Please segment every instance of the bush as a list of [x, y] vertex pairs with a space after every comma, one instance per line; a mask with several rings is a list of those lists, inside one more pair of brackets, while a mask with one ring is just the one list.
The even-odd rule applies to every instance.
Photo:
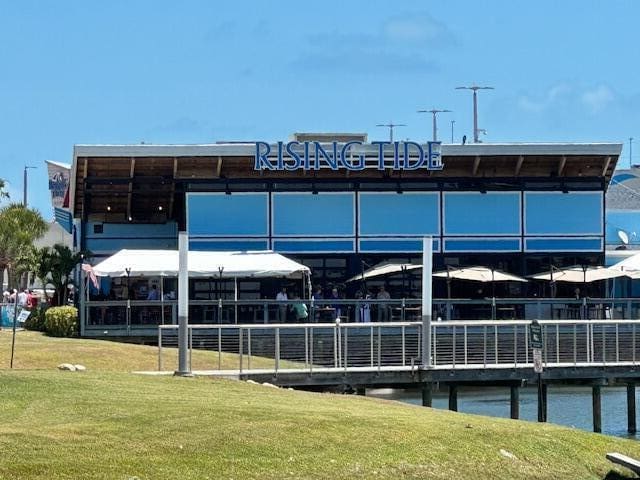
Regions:
[[48, 308], [46, 305], [42, 305], [35, 308], [31, 310], [31, 314], [24, 324], [24, 328], [28, 330], [40, 331], [45, 332], [45, 314]]
[[45, 332], [51, 336], [62, 337], [69, 337], [77, 334], [78, 324], [78, 311], [75, 307], [67, 306], [63, 306], [61, 307], [52, 307], [46, 310], [45, 317]]

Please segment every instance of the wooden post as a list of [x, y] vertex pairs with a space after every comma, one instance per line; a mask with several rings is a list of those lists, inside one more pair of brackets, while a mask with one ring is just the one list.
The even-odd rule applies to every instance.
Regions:
[[422, 384], [422, 405], [426, 407], [432, 407], [432, 400], [433, 384], [430, 382], [426, 382]]
[[627, 405], [628, 427], [628, 433], [635, 434], [637, 430], [636, 425], [636, 407], [635, 386], [634, 382], [627, 384]]
[[513, 384], [510, 388], [510, 419], [519, 419], [519, 387]]
[[360, 396], [366, 396], [366, 387], [362, 386], [358, 386], [357, 388], [356, 386], [356, 394]]
[[593, 417], [593, 431], [599, 434], [602, 430], [601, 427], [601, 386], [595, 384], [592, 388], [592, 395]]
[[449, 386], [449, 410], [458, 412], [457, 399], [457, 393], [458, 389], [457, 385], [452, 384], [450, 385]]
[[543, 384], [539, 376], [538, 399], [538, 422], [547, 422], [547, 397], [548, 395], [547, 384], [544, 383]]

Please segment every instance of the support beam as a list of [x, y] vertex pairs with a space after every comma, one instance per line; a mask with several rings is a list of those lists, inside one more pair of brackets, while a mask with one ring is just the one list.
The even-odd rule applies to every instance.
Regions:
[[178, 165], [178, 158], [174, 156], [173, 161], [173, 175], [171, 183], [171, 188], [169, 202], [168, 215], [167, 219], [173, 219], [173, 213], [175, 198], [175, 188], [177, 175]]
[[127, 200], [127, 218], [131, 217], [132, 196], [133, 190], [133, 180], [135, 173], [135, 157], [131, 157], [130, 171], [128, 187]]
[[480, 164], [481, 158], [480, 156], [476, 156], [474, 160], [472, 172], [472, 175], [474, 178], [477, 174]]
[[628, 428], [628, 433], [633, 434], [637, 433], [636, 420], [636, 399], [635, 384], [631, 383], [627, 385], [627, 406]]
[[449, 410], [458, 412], [457, 398], [458, 390], [458, 386], [450, 383], [449, 388]]
[[519, 386], [512, 385], [510, 388], [510, 419], [519, 419]]
[[611, 162], [611, 157], [609, 156], [607, 156], [604, 161], [602, 172], [601, 176], [603, 177], [605, 176]]
[[519, 155], [517, 162], [514, 174], [515, 177], [518, 177], [522, 168], [524, 160], [524, 156], [522, 154], [520, 157]]
[[566, 164], [566, 156], [563, 155], [560, 160], [559, 163], [557, 173], [558, 176], [562, 176], [563, 175]]
[[221, 174], [223, 161], [223, 157], [222, 156], [218, 156], [217, 158], [216, 171], [216, 177], [219, 178], [220, 178]]
[[602, 431], [601, 418], [601, 385], [593, 385], [592, 388], [592, 395], [593, 429], [594, 432], [599, 433]]
[[422, 405], [426, 407], [432, 407], [433, 391], [433, 384], [430, 382], [426, 382], [422, 384], [421, 394], [422, 392]]

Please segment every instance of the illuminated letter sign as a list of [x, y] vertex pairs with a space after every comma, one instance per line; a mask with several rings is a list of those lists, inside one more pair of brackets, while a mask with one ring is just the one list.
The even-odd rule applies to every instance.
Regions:
[[410, 141], [399, 142], [377, 141], [370, 143], [375, 148], [367, 148], [361, 141], [352, 141], [342, 144], [335, 142], [328, 143], [291, 141], [287, 143], [281, 142], [271, 145], [265, 142], [255, 142], [255, 170], [293, 171], [300, 170], [319, 170], [323, 168], [334, 170], [346, 169], [352, 171], [364, 170], [367, 166], [367, 160], [370, 160], [370, 168], [398, 170], [416, 170], [420, 169], [435, 170], [443, 170], [440, 142], [429, 142], [425, 145]]

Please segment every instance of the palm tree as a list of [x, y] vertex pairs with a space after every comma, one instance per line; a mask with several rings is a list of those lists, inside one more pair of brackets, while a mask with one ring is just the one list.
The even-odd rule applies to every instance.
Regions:
[[9, 194], [6, 190], [6, 184], [5, 180], [0, 178], [0, 199], [5, 198], [9, 199]]
[[53, 268], [53, 256], [51, 248], [47, 247], [43, 247], [36, 250], [36, 256], [37, 260], [35, 268], [32, 273], [39, 279], [41, 280], [44, 293], [44, 299], [48, 302], [47, 286], [51, 284], [50, 281], [49, 276]]
[[33, 242], [44, 234], [47, 229], [47, 224], [40, 213], [21, 204], [13, 203], [0, 209], [0, 279], [4, 276], [5, 269], [9, 271], [9, 286], [18, 285], [18, 272], [23, 269], [25, 260], [33, 250]]
[[[68, 286], [74, 284], [73, 277], [73, 273], [76, 266], [81, 263], [85, 255], [84, 252], [74, 252], [67, 246], [60, 244], [56, 244], [41, 258], [45, 264], [39, 274], [44, 273], [45, 268], [49, 270], [44, 277], [40, 277], [45, 285], [50, 283], [54, 288], [58, 305], [63, 305], [67, 302]], [[48, 277], [48, 281], [43, 280]]]

